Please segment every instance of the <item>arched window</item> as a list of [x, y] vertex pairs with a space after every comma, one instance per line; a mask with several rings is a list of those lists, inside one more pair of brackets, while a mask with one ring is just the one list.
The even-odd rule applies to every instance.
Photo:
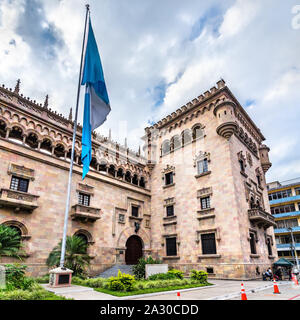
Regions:
[[4, 121], [0, 120], [0, 136], [4, 138], [6, 137], [6, 131], [7, 127]]
[[38, 147], [38, 137], [37, 135], [33, 133], [29, 133], [29, 134], [26, 138], [25, 143], [29, 146], [34, 149], [37, 149]]
[[84, 230], [80, 230], [78, 231], [73, 235], [81, 239], [86, 245], [86, 254], [87, 252], [88, 247], [91, 242], [91, 236], [89, 232]]
[[182, 134], [182, 145], [184, 146], [192, 141], [192, 135], [190, 130], [188, 129], [187, 129], [183, 131]]
[[250, 202], [250, 208], [253, 209], [255, 208], [255, 202], [253, 197], [251, 197]]
[[94, 157], [93, 157], [90, 164], [90, 167], [94, 169], [95, 170], [97, 170], [97, 159]]
[[193, 140], [199, 139], [200, 138], [204, 136], [204, 134], [203, 130], [200, 125], [196, 125], [193, 129]]
[[138, 185], [138, 176], [135, 174], [133, 177], [132, 182], [134, 185]]
[[80, 156], [78, 158], [78, 165], [82, 166], [80, 165], [82, 165], [82, 162], [81, 158], [82, 154], [80, 152]]
[[48, 139], [44, 139], [42, 143], [41, 142], [40, 150], [42, 151], [46, 151], [48, 153], [52, 153], [52, 142]]
[[143, 188], [145, 188], [145, 178], [143, 177], [140, 178], [139, 186]]
[[62, 144], [58, 144], [58, 146], [57, 144], [54, 150], [54, 155], [59, 158], [64, 158], [65, 150], [63, 145]]
[[119, 168], [117, 172], [117, 176], [118, 178], [123, 179], [124, 173], [123, 169], [121, 168]]
[[116, 171], [114, 166], [112, 165], [111, 164], [108, 170], [109, 175], [110, 175], [114, 177], [115, 177], [115, 171]]
[[125, 181], [131, 183], [131, 174], [128, 170], [125, 175]]
[[104, 161], [100, 162], [99, 169], [100, 172], [106, 172], [107, 165], [106, 162], [102, 162]]
[[257, 200], [256, 205], [257, 208], [261, 208], [260, 202], [261, 201]]
[[16, 126], [14, 126], [10, 132], [9, 134], [9, 138], [13, 140], [21, 141], [22, 143], [23, 139], [23, 133], [22, 129]]
[[181, 147], [181, 141], [180, 136], [177, 135], [173, 137], [171, 141], [172, 149], [173, 150], [175, 150]]
[[162, 147], [162, 155], [164, 155], [170, 153], [170, 144], [169, 140], [167, 140], [163, 142]]
[[29, 238], [28, 231], [24, 224], [20, 223], [22, 222], [11, 220], [13, 221], [7, 221], [2, 224], [16, 231], [17, 233], [20, 237], [20, 242], [24, 239]]

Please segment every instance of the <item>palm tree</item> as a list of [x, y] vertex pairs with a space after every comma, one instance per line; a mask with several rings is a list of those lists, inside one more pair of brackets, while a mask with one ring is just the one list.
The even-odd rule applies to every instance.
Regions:
[[4, 225], [0, 225], [0, 258], [3, 256], [15, 257], [21, 259], [20, 255], [23, 254], [22, 250], [21, 250], [23, 246], [21, 240], [21, 238], [18, 232], [14, 229]]
[[[65, 261], [65, 266], [73, 271], [73, 275], [81, 275], [85, 273], [85, 268], [89, 265], [91, 258], [87, 253], [87, 243], [81, 238], [77, 236], [67, 236], [66, 242]], [[49, 255], [46, 262], [48, 267], [59, 266], [61, 254], [62, 240], [52, 251]]]

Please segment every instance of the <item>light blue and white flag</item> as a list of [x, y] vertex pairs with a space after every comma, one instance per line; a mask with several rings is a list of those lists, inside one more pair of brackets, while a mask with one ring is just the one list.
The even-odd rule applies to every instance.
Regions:
[[92, 158], [91, 154], [92, 152], [92, 145], [91, 138], [92, 132], [106, 121], [107, 116], [111, 110], [107, 91], [105, 83], [101, 61], [91, 23], [89, 19], [88, 35], [84, 63], [83, 75], [81, 84], [86, 86], [83, 123], [82, 138], [82, 151], [81, 158], [83, 165], [83, 172], [82, 179], [84, 179], [89, 170], [90, 163]]

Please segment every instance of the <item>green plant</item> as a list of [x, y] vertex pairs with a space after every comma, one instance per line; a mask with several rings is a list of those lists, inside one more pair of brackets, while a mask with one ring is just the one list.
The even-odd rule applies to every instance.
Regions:
[[176, 276], [176, 278], [181, 279], [183, 279], [184, 272], [180, 270], [174, 269], [172, 269], [168, 271], [168, 274], [172, 274]]
[[207, 277], [208, 273], [204, 271], [192, 269], [190, 274], [190, 278], [193, 280], [195, 280], [199, 282], [203, 283], [207, 282]]
[[118, 275], [117, 277], [110, 277], [108, 280], [108, 289], [115, 291], [131, 291], [133, 290], [133, 286], [135, 282], [135, 277], [131, 275], [123, 273], [119, 270]]
[[145, 272], [146, 264], [160, 264], [161, 262], [161, 261], [157, 259], [158, 260], [153, 259], [150, 255], [147, 259], [143, 258], [140, 258], [137, 265], [134, 265], [132, 268], [134, 274], [136, 279], [144, 279], [145, 277]]
[[[66, 242], [65, 266], [73, 271], [73, 276], [80, 276], [85, 275], [87, 266], [89, 265], [91, 258], [87, 253], [87, 245], [82, 238], [75, 236], [68, 236]], [[49, 267], [59, 266], [60, 261], [62, 241], [61, 241], [50, 253], [46, 262]]]
[[8, 226], [2, 225], [0, 225], [0, 259], [2, 255], [3, 256], [6, 256], [19, 258], [21, 261], [21, 255], [25, 253], [22, 250], [23, 247], [20, 236], [16, 230]]
[[177, 278], [175, 274], [169, 273], [158, 273], [160, 274], [155, 274], [148, 277], [147, 279], [150, 280], [168, 280], [175, 279]]
[[47, 274], [41, 277], [34, 278], [34, 280], [35, 282], [44, 284], [45, 283], [49, 283], [49, 274]]
[[6, 264], [5, 266], [6, 280], [6, 289], [9, 290], [19, 289], [26, 290], [30, 288], [33, 285], [34, 281], [33, 279], [25, 276], [25, 271], [27, 267], [28, 266], [16, 264]]
[[71, 300], [64, 297], [58, 296], [51, 292], [47, 291], [39, 285], [35, 284], [36, 285], [32, 286], [30, 290], [25, 290], [17, 289], [9, 291], [0, 291], [0, 300]]

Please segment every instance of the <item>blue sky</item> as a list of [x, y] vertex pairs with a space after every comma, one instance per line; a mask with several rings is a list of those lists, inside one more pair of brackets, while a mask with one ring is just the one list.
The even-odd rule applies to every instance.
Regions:
[[[90, 0], [92, 21], [101, 56], [112, 109], [107, 121], [100, 129], [100, 133], [107, 135], [111, 127], [113, 140], [121, 142], [127, 137], [129, 146], [137, 151], [144, 127], [172, 112], [213, 86], [222, 77], [264, 134], [271, 149], [270, 156], [273, 166], [266, 175], [268, 180], [285, 180], [300, 176], [300, 137], [299, 130], [300, 108], [300, 63], [299, 59], [300, 31], [292, 25], [292, 8], [299, 3], [291, 0], [212, 0], [208, 1], [152, 0], [143, 1], [137, 0]], [[42, 103], [48, 93], [50, 107], [67, 116], [71, 107], [75, 105], [85, 8], [82, 0], [0, 0], [0, 82], [13, 88], [17, 79], [21, 78], [21, 93]], [[83, 116], [80, 110], [79, 119]]]

